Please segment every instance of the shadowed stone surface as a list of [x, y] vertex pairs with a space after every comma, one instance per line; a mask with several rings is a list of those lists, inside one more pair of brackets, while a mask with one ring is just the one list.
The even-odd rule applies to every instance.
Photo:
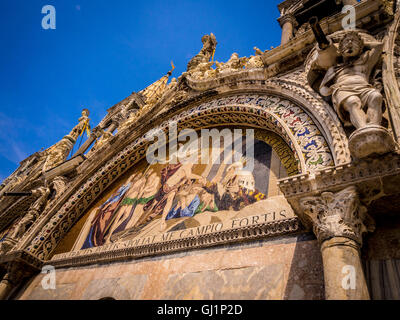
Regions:
[[165, 293], [161, 299], [172, 299], [176, 300], [189, 299], [217, 299], [215, 300], [226, 299], [236, 300], [243, 299], [277, 299], [281, 298], [285, 287], [283, 273], [283, 265], [276, 264], [264, 267], [253, 267], [230, 270], [209, 271], [193, 273], [188, 273], [180, 275], [171, 275], [167, 281]]

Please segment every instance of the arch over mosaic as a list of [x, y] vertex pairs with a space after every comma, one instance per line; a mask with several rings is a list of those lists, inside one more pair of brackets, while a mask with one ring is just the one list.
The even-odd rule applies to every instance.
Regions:
[[[299, 164], [299, 172], [305, 173], [335, 165], [326, 140], [310, 116], [301, 108], [290, 101], [273, 95], [242, 95], [234, 95], [207, 102], [174, 116], [132, 143], [106, 163], [98, 172], [86, 181], [64, 204], [49, 220], [25, 250], [44, 260], [50, 257], [58, 243], [89, 207], [109, 186], [143, 158], [150, 143], [149, 138], [154, 134], [154, 130], [162, 130], [167, 132], [170, 124], [175, 122], [179, 130], [185, 128], [197, 129], [214, 127], [224, 125], [231, 125], [267, 129], [279, 135], [288, 145]], [[50, 217], [50, 210], [45, 216]]]
[[[292, 149], [294, 154], [298, 156], [301, 164], [301, 172], [313, 171], [334, 165], [332, 154], [325, 139], [315, 123], [305, 111], [290, 101], [276, 96], [254, 95], [234, 95], [207, 102], [173, 117], [170, 121], [176, 121], [178, 125], [190, 127], [186, 125], [208, 127], [217, 123], [226, 124], [236, 124], [247, 123], [252, 126], [269, 129], [282, 137]], [[167, 123], [161, 126], [162, 130], [166, 127]], [[194, 118], [195, 122], [191, 123]]]

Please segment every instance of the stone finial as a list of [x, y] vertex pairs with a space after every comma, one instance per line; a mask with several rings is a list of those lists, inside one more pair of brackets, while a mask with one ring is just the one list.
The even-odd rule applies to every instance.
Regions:
[[336, 193], [330, 192], [323, 192], [321, 196], [304, 198], [300, 201], [300, 205], [307, 219], [311, 221], [313, 226], [313, 230], [320, 243], [335, 237], [342, 237], [351, 239], [361, 246], [363, 233], [374, 230], [374, 224], [372, 218], [368, 215], [365, 207], [361, 205], [356, 188], [353, 186]]

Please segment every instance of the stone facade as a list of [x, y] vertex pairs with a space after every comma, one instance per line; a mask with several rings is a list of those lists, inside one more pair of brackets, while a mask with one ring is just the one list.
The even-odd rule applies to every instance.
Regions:
[[[3, 182], [0, 193], [0, 299], [388, 299], [400, 299], [400, 209], [398, 185], [400, 181], [400, 158], [398, 145], [400, 134], [400, 12], [396, 2], [382, 0], [338, 1], [286, 0], [278, 6], [281, 13], [282, 45], [264, 52], [257, 48], [253, 57], [240, 57], [234, 52], [228, 62], [214, 62], [213, 56], [218, 44], [214, 34], [202, 37], [203, 49], [189, 61], [187, 72], [170, 80], [171, 71], [147, 88], [131, 95], [112, 107], [71, 159], [66, 158], [79, 135], [89, 128], [89, 112], [85, 109], [71, 133], [51, 147], [27, 158], [13, 174]], [[256, 170], [252, 173], [244, 169], [247, 160], [243, 152], [234, 164], [177, 165], [172, 162], [174, 152], [168, 153], [169, 160], [162, 166], [145, 164], [145, 158], [153, 136], [181, 134], [188, 128], [198, 132], [210, 128], [254, 129]], [[343, 30], [343, 5], [354, 5], [357, 18], [355, 30]], [[42, 284], [47, 276], [40, 273], [44, 266], [54, 266], [56, 271], [56, 289], [44, 290]]]

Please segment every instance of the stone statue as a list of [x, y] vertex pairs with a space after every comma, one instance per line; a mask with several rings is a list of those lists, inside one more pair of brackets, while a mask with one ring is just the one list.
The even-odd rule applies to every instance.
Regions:
[[[376, 41], [368, 40], [364, 41], [358, 31], [341, 31], [342, 36], [338, 44], [325, 37], [318, 23], [313, 22], [312, 28], [319, 44], [315, 53], [310, 72], [322, 74], [322, 80], [319, 85], [319, 92], [322, 96], [331, 97], [333, 106], [338, 116], [343, 122], [345, 126], [354, 126], [357, 130], [349, 137], [349, 145], [351, 153], [357, 158], [363, 158], [374, 153], [381, 154], [394, 150], [394, 142], [386, 128], [381, 127], [383, 110], [383, 97], [379, 88], [374, 86], [371, 76], [381, 58], [383, 47], [383, 43]], [[316, 84], [310, 83], [311, 87]]]
[[256, 46], [252, 48], [255, 50], [255, 54], [256, 56], [264, 54], [263, 53], [263, 51], [262, 51], [257, 47]]
[[201, 80], [208, 78], [212, 78], [211, 77], [216, 75], [216, 70], [211, 68], [214, 64], [214, 62], [202, 62], [195, 68], [188, 71], [188, 73], [192, 79]]
[[239, 58], [238, 54], [237, 53], [233, 53], [228, 61], [225, 63], [216, 62], [217, 69], [219, 74], [225, 74], [233, 72], [242, 70], [244, 66], [248, 60], [248, 58]]
[[371, 73], [381, 57], [383, 47], [383, 43], [379, 42], [365, 43], [355, 30], [347, 33], [341, 41], [338, 48], [333, 44], [324, 50], [320, 50], [317, 62], [326, 68], [329, 66], [320, 86], [320, 93], [324, 96], [332, 96], [333, 105], [340, 119], [346, 123], [350, 119], [352, 125], [358, 129], [365, 127], [369, 124], [376, 125], [380, 125], [382, 121], [382, 105], [383, 99], [382, 95], [370, 82]]
[[201, 63], [205, 63], [209, 62], [212, 57], [217, 45], [216, 37], [212, 33], [209, 35], [204, 35], [202, 38], [203, 47], [199, 53], [194, 57], [191, 59], [187, 66], [187, 71], [190, 71], [194, 69]]
[[59, 165], [64, 162], [67, 158], [69, 153], [72, 149], [77, 139], [81, 134], [85, 128], [89, 128], [89, 110], [85, 108], [82, 112], [82, 116], [79, 118], [79, 122], [71, 131], [71, 132], [60, 141], [46, 150], [47, 156], [45, 162], [43, 166], [43, 173]]
[[264, 66], [264, 64], [261, 58], [264, 52], [262, 52], [259, 48], [255, 47], [254, 46], [255, 54], [254, 56], [250, 56], [247, 60], [244, 67], [248, 70], [249, 69], [259, 68], [263, 68]]
[[114, 136], [112, 132], [106, 131], [104, 131], [101, 137], [98, 139], [97, 140], [94, 145], [90, 151], [91, 152], [99, 150], [102, 146], [109, 142]]

